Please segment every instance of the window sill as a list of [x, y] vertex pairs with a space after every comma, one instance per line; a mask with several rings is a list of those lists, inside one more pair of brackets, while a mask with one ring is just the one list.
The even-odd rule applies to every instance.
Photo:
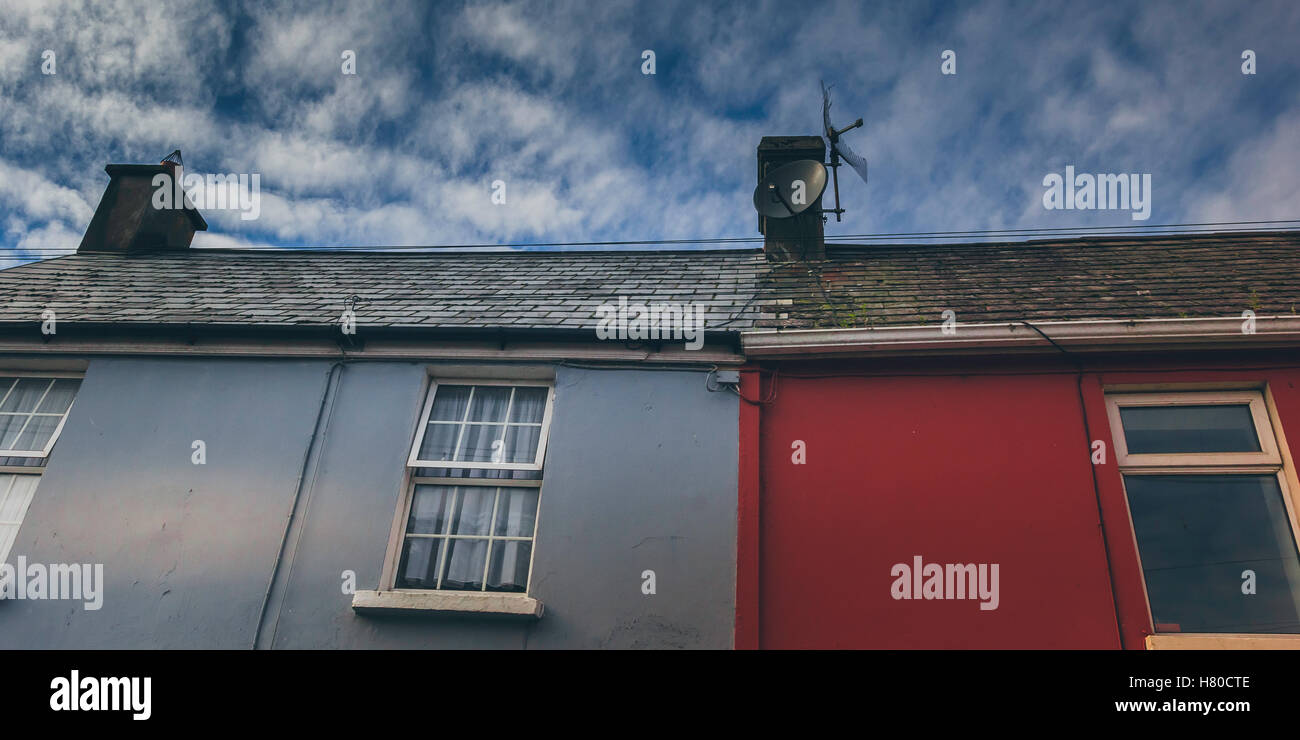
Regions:
[[1148, 635], [1145, 639], [1147, 650], [1300, 650], [1300, 635], [1234, 634], [1192, 634], [1158, 634]]
[[466, 615], [490, 615], [532, 618], [542, 617], [544, 606], [539, 600], [520, 594], [512, 594], [391, 590], [383, 591], [356, 591], [351, 607], [360, 614], [373, 615], [414, 616], [443, 614]]

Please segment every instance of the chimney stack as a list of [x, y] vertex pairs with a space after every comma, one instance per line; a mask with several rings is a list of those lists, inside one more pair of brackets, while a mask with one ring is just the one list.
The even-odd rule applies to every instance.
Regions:
[[[98, 252], [123, 254], [155, 250], [176, 250], [189, 248], [195, 231], [207, 230], [207, 223], [184, 195], [178, 178], [183, 177], [183, 171], [175, 162], [165, 161], [159, 164], [108, 164], [105, 169], [110, 180], [78, 248], [77, 253]], [[170, 197], [159, 197], [155, 203], [155, 192], [163, 187], [171, 187]], [[154, 180], [158, 175], [168, 175], [166, 179]], [[157, 207], [158, 202], [169, 207]]]
[[[764, 250], [769, 260], [821, 260], [825, 258], [825, 250], [821, 196], [808, 209], [790, 218], [778, 219], [759, 216], [759, 232], [765, 235]], [[805, 159], [825, 162], [825, 144], [821, 136], [767, 136], [762, 138], [757, 150], [758, 183], [773, 169], [790, 162]]]

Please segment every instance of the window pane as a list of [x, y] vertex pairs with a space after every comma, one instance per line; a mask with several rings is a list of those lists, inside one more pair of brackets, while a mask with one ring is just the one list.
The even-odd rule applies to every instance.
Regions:
[[21, 521], [30, 502], [39, 480], [39, 476], [28, 475], [0, 474], [0, 521], [7, 522], [14, 522]]
[[[504, 429], [504, 425], [466, 424], [464, 428], [459, 451], [454, 459], [458, 461], [477, 462], [493, 462], [493, 443], [501, 439]], [[504, 453], [498, 453], [498, 462], [504, 458]]]
[[[16, 538], [19, 529], [19, 525], [0, 524], [0, 556], [5, 556], [6, 560], [8, 552]], [[0, 577], [0, 585], [4, 582]], [[12, 566], [17, 564], [10, 563]]]
[[448, 550], [442, 584], [444, 590], [482, 590], [484, 569], [488, 544], [487, 539], [474, 539], [468, 540], [447, 540]]
[[7, 562], [9, 551], [37, 487], [39, 476], [25, 475], [0, 474], [0, 522], [6, 522], [0, 525], [0, 562]]
[[30, 421], [17, 439], [12, 449], [27, 450], [31, 451], [42, 450], [51, 438], [62, 418], [61, 416], [38, 416], [30, 416]]
[[511, 395], [511, 388], [504, 386], [475, 386], [474, 396], [471, 403], [469, 422], [504, 422]]
[[498, 541], [493, 541], [491, 561], [487, 587], [487, 591], [510, 592], [524, 592], [527, 586], [531, 552], [531, 543], [522, 541]]
[[437, 568], [446, 540], [426, 538], [408, 538], [405, 543], [401, 563], [399, 567], [398, 586], [406, 588], [435, 589], [437, 585]]
[[10, 457], [0, 456], [0, 466], [5, 466], [28, 467], [38, 469], [45, 466], [47, 459], [43, 457]]
[[447, 514], [455, 487], [419, 485], [415, 489], [406, 531], [410, 533], [425, 534], [444, 534]]
[[12, 493], [14, 475], [0, 474], [0, 522], [14, 522], [19, 520], [21, 513], [20, 509], [21, 497]]
[[62, 414], [68, 411], [81, 381], [72, 379], [57, 379], [36, 411], [40, 413], [47, 413]]
[[488, 535], [497, 489], [477, 486], [468, 486], [461, 489], [451, 533], [458, 535]]
[[517, 463], [534, 463], [540, 438], [541, 427], [527, 426], [512, 426], [507, 429], [505, 441], [505, 454], [502, 462]]
[[51, 384], [51, 378], [20, 378], [9, 396], [0, 407], [0, 411], [17, 412], [29, 412], [33, 411]]
[[1195, 453], [1200, 452], [1257, 452], [1261, 450], [1248, 404], [1233, 405], [1170, 406], [1166, 407], [1120, 407], [1120, 414], [1129, 454]]
[[436, 388], [434, 404], [430, 416], [430, 420], [451, 421], [459, 422], [463, 420], [470, 393], [471, 386], [455, 385], [440, 385]]
[[514, 536], [533, 537], [534, 525], [539, 491], [531, 489], [502, 488], [497, 506], [497, 517], [494, 534], [498, 536]]
[[549, 389], [544, 387], [525, 387], [516, 387], [511, 414], [510, 422], [542, 423], [544, 416], [544, 411]]
[[421, 477], [448, 478], [508, 479], [523, 480], [539, 480], [543, 477], [541, 471], [488, 469], [446, 468], [416, 468], [416, 476]]
[[438, 461], [451, 460], [460, 431], [462, 427], [457, 424], [443, 424], [431, 423], [426, 426], [425, 436], [422, 441], [419, 456], [420, 460]]
[[[1252, 633], [1300, 633], [1300, 561], [1276, 475], [1187, 475], [1127, 476], [1125, 482], [1153, 615], [1158, 631]], [[1242, 594], [1247, 569], [1255, 573], [1255, 594]]]
[[0, 450], [15, 450], [19, 449], [14, 443], [29, 417], [25, 415], [10, 415], [0, 414]]

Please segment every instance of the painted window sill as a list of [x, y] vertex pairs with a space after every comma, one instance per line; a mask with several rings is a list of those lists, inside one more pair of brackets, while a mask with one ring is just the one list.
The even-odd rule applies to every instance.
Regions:
[[541, 618], [544, 607], [539, 600], [520, 594], [390, 590], [384, 591], [367, 590], [355, 592], [351, 606], [357, 613], [371, 615], [410, 616], [435, 615], [486, 615], [531, 618]]
[[1188, 634], [1158, 634], [1148, 635], [1145, 639], [1147, 649], [1152, 650], [1300, 650], [1300, 634], [1277, 635], [1261, 634]]

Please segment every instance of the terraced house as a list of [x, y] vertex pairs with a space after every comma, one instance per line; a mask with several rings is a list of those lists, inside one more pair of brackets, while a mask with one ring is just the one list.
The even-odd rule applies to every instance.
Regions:
[[747, 361], [742, 404], [737, 645], [748, 647], [959, 648], [1300, 648], [1300, 567], [1296, 546], [1300, 444], [1300, 288], [1300, 233], [1185, 235], [961, 245], [828, 246], [821, 261], [773, 266], [763, 290], [785, 302], [779, 322], [742, 334]]
[[[629, 253], [592, 252], [374, 253], [191, 250], [188, 244], [203, 220], [191, 210], [152, 211], [146, 184], [167, 165], [109, 166], [110, 183], [77, 254], [0, 272], [0, 395], [4, 395], [0, 467], [8, 562], [104, 564], [103, 607], [87, 611], [79, 601], [15, 599], [0, 603], [0, 645], [7, 647], [382, 648], [729, 647], [733, 644], [739, 399], [723, 373], [740, 365], [737, 334], [757, 312], [752, 297], [764, 262], [761, 252]], [[597, 307], [620, 299], [698, 306], [710, 330], [697, 350], [678, 340], [606, 341], [596, 338]]]
[[[0, 272], [0, 560], [104, 565], [101, 608], [62, 598], [0, 601], [0, 644], [6, 647], [779, 648], [795, 647], [1116, 648], [1295, 646], [1300, 623], [1296, 456], [1300, 451], [1298, 232], [1192, 234], [987, 244], [828, 245], [817, 207], [780, 226], [762, 223], [763, 247], [722, 250], [487, 252], [190, 249], [203, 218], [193, 211], [151, 212], [138, 203], [139, 184], [166, 166], [109, 166], [110, 186], [76, 254]], [[703, 307], [703, 344], [597, 327], [619, 302]], [[796, 136], [759, 147], [759, 174], [811, 144]]]

